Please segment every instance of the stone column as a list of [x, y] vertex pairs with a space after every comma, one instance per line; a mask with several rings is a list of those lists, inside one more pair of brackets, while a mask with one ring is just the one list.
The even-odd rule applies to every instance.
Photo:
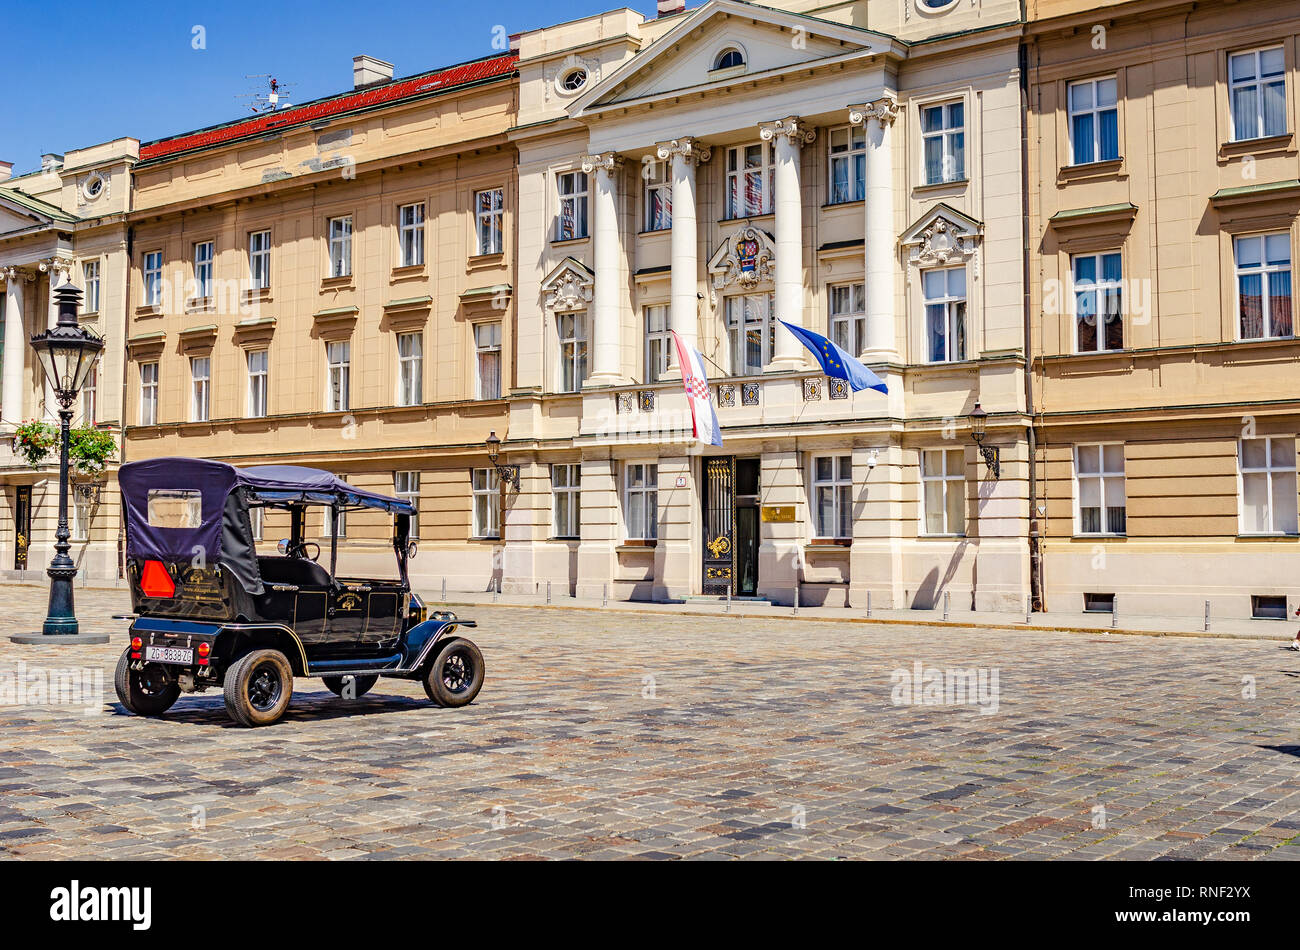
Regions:
[[589, 175], [595, 170], [594, 223], [593, 233], [595, 274], [592, 328], [593, 339], [591, 371], [586, 381], [586, 385], [613, 385], [621, 379], [619, 291], [620, 272], [619, 259], [621, 248], [618, 217], [617, 174], [624, 160], [612, 151], [597, 154], [584, 156], [581, 167], [584, 173]]
[[657, 144], [657, 154], [660, 160], [671, 160], [672, 186], [671, 239], [670, 329], [676, 331], [690, 346], [695, 346], [698, 333], [698, 239], [696, 213], [696, 165], [709, 159], [712, 150], [691, 136]]
[[23, 421], [25, 416], [23, 376], [28, 341], [23, 311], [24, 303], [22, 284], [28, 277], [14, 267], [8, 267], [4, 273], [6, 281], [3, 368], [0, 395], [0, 416], [6, 424], [15, 426]]
[[[800, 165], [801, 146], [814, 140], [815, 132], [794, 116], [760, 124], [760, 138], [774, 142], [775, 160], [774, 180], [776, 256], [774, 274], [776, 317], [802, 327], [804, 305], [803, 278], [802, 203]], [[805, 347], [795, 336], [781, 327], [775, 330], [773, 369], [795, 370], [804, 364]]]
[[850, 123], [864, 125], [866, 133], [865, 184], [865, 248], [866, 344], [864, 352], [868, 362], [897, 360], [894, 313], [895, 297], [895, 233], [893, 187], [893, 166], [890, 129], [897, 115], [898, 107], [894, 97], [887, 95], [869, 103], [850, 107]]

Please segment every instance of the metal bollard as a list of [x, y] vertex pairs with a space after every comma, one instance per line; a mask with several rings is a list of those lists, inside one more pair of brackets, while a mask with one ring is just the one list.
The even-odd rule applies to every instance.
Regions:
[[1209, 631], [1211, 626], [1211, 614], [1210, 601], [1206, 599], [1204, 606], [1204, 631]]
[[1112, 601], [1112, 612], [1111, 627], [1114, 628], [1117, 626], [1118, 607], [1118, 595], [1114, 594]]
[[943, 608], [943, 621], [949, 621], [949, 606], [950, 596], [948, 591], [944, 591]]
[[602, 608], [607, 607], [608, 601], [608, 583], [602, 585]]
[[866, 618], [872, 618], [872, 593], [869, 589], [867, 592], [866, 611]]
[[731, 602], [732, 594], [730, 586], [727, 589], [726, 600], [726, 604], [724, 612], [729, 613], [731, 609]]
[[794, 597], [793, 614], [797, 615], [799, 610], [800, 596], [800, 588], [797, 581], [794, 590]]
[[546, 583], [546, 604], [551, 604], [552, 600], [552, 594], [551, 581], [548, 580]]
[[445, 577], [443, 577], [441, 585], [441, 602], [445, 604], [447, 600], [447, 582]]
[[1032, 597], [1026, 597], [1025, 604], [1025, 621], [1027, 625], [1032, 623]]
[[492, 601], [494, 604], [498, 602], [499, 590], [497, 585], [491, 585], [492, 595]]

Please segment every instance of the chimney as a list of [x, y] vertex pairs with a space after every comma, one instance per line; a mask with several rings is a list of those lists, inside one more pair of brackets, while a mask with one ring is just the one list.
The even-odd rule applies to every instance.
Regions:
[[12, 175], [13, 163], [0, 161], [0, 182], [8, 180]]
[[390, 81], [393, 77], [393, 64], [363, 54], [353, 57], [354, 83], [354, 88], [359, 89]]
[[678, 14], [683, 12], [685, 8], [685, 0], [658, 0], [658, 6], [657, 13], [658, 17], [664, 17]]
[[41, 169], [43, 172], [48, 171], [56, 171], [62, 168], [64, 164], [64, 155], [60, 153], [46, 153], [41, 156]]

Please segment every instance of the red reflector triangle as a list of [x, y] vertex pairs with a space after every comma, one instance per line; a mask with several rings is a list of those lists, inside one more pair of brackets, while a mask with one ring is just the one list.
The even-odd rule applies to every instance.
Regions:
[[153, 598], [164, 598], [169, 599], [174, 597], [175, 585], [162, 562], [155, 560], [147, 560], [144, 566], [141, 579], [141, 590], [145, 596]]

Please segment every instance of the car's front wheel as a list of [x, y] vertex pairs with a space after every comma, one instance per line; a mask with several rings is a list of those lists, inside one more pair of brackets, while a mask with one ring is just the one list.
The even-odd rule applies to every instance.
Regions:
[[430, 700], [443, 707], [460, 707], [468, 704], [479, 694], [484, 678], [484, 662], [481, 652], [473, 642], [462, 638], [452, 638], [439, 646], [433, 660], [424, 671], [423, 682], [426, 693]]
[[168, 710], [180, 695], [180, 687], [155, 664], [149, 664], [139, 671], [131, 669], [131, 648], [127, 647], [121, 656], [116, 667], [114, 678], [115, 691], [122, 705], [131, 713], [142, 716], [157, 716]]
[[224, 679], [224, 696], [227, 713], [238, 723], [245, 726], [259, 726], [274, 723], [282, 716], [290, 701], [293, 687], [293, 672], [288, 660], [282, 652], [272, 649], [258, 649], [237, 660], [226, 672]]
[[338, 696], [350, 699], [359, 698], [365, 694], [374, 686], [378, 679], [377, 675], [350, 675], [330, 677], [323, 677], [323, 683], [331, 692]]

